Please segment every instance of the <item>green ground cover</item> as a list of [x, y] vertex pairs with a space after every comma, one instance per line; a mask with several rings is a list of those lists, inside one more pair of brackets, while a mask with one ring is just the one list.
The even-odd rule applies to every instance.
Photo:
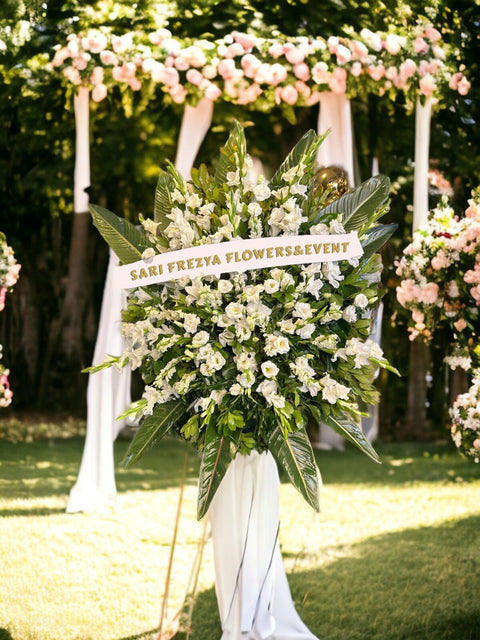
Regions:
[[[281, 547], [294, 601], [303, 620], [321, 640], [480, 640], [480, 467], [462, 459], [449, 443], [433, 445], [377, 444], [383, 465], [377, 465], [355, 450], [316, 453], [324, 482], [319, 515], [312, 512], [289, 484], [281, 484]], [[83, 445], [82, 436], [14, 442], [1, 437], [7, 427], [0, 423], [0, 640], [153, 640], [158, 627], [185, 446], [171, 439], [149, 454], [140, 467], [117, 471], [118, 502], [115, 507], [101, 513], [65, 514], [69, 490], [76, 479]], [[203, 526], [195, 520], [197, 459], [193, 451], [189, 456], [188, 478], [173, 566], [169, 612], [171, 617], [181, 608]], [[211, 543], [206, 544], [190, 636], [190, 640], [218, 640], [221, 634], [215, 599]], [[114, 447], [117, 461], [121, 459], [129, 442], [120, 439]], [[178, 631], [177, 640], [187, 638], [186, 631]]]

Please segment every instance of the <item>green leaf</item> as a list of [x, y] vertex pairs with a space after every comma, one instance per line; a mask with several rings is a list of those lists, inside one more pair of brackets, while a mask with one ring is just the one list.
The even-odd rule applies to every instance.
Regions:
[[380, 460], [376, 452], [370, 443], [366, 438], [361, 428], [361, 421], [359, 417], [357, 425], [352, 418], [344, 416], [339, 418], [335, 418], [330, 415], [324, 422], [340, 435], [353, 443], [363, 451], [367, 455], [376, 462], [380, 464]]
[[237, 120], [234, 126], [225, 145], [220, 151], [220, 156], [214, 176], [214, 183], [220, 187], [227, 181], [226, 176], [228, 172], [237, 170], [238, 162], [236, 157], [245, 158], [246, 152], [246, 142], [243, 128]]
[[110, 211], [99, 206], [90, 204], [90, 210], [94, 224], [107, 243], [117, 255], [121, 263], [126, 264], [134, 262], [141, 259], [143, 251], [147, 248], [151, 246], [144, 233], [125, 219], [120, 218], [115, 214]]
[[388, 224], [386, 225], [379, 225], [366, 231], [365, 236], [361, 241], [361, 244], [364, 250], [363, 259], [367, 258], [380, 250], [396, 230], [398, 226], [397, 224]]
[[271, 188], [273, 188], [280, 183], [282, 175], [294, 166], [297, 166], [302, 161], [306, 164], [313, 159], [316, 155], [319, 147], [328, 134], [328, 132], [319, 137], [314, 130], [309, 130], [299, 141], [287, 156], [279, 168], [275, 173], [270, 181]]
[[319, 512], [319, 489], [318, 482], [319, 474], [310, 441], [305, 430], [301, 430], [286, 434], [279, 424], [270, 435], [268, 441], [268, 446], [278, 465], [285, 470], [290, 481], [306, 500], [315, 510]]
[[159, 225], [160, 231], [164, 231], [170, 222], [170, 220], [166, 217], [170, 212], [173, 204], [171, 198], [171, 194], [175, 186], [175, 181], [171, 174], [163, 170], [162, 170], [159, 175], [155, 192], [154, 207], [154, 219]]
[[313, 219], [309, 220], [310, 225], [318, 224], [327, 214], [341, 213], [343, 225], [346, 231], [357, 230], [374, 219], [377, 211], [380, 206], [386, 202], [389, 196], [390, 184], [388, 177], [380, 175], [371, 178], [363, 183], [358, 187], [342, 196], [322, 209]]
[[226, 436], [218, 433], [213, 423], [208, 425], [205, 437], [205, 444], [202, 457], [199, 474], [199, 483], [197, 509], [197, 516], [199, 520], [205, 515], [216, 492], [220, 484], [237, 449], [241, 431], [237, 431], [233, 436]]
[[152, 415], [146, 417], [143, 421], [128, 449], [124, 459], [121, 466], [127, 467], [137, 462], [149, 448], [162, 439], [180, 417], [185, 413], [187, 406], [182, 400], [173, 400], [156, 406], [153, 411]]

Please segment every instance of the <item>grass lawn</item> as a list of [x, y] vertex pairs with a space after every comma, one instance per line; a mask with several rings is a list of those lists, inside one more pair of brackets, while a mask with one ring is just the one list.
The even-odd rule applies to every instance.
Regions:
[[[450, 443], [434, 445], [377, 444], [383, 465], [377, 465], [351, 447], [345, 452], [317, 452], [324, 483], [320, 514], [313, 513], [289, 484], [281, 484], [281, 546], [292, 594], [302, 619], [321, 640], [480, 640], [480, 467], [462, 459]], [[82, 436], [16, 443], [0, 438], [0, 640], [153, 640], [158, 627], [185, 446], [172, 440], [165, 441], [137, 468], [117, 471], [118, 506], [103, 513], [65, 514], [68, 494], [76, 478], [83, 446]], [[192, 451], [189, 457], [189, 473], [173, 566], [169, 611], [172, 616], [182, 605], [202, 530], [195, 518], [197, 458]], [[207, 543], [200, 574], [199, 592], [193, 613], [191, 640], [220, 640], [221, 633], [215, 598], [211, 543]], [[118, 462], [129, 444], [122, 439], [114, 445]], [[188, 636], [181, 630], [175, 638], [182, 640]]]

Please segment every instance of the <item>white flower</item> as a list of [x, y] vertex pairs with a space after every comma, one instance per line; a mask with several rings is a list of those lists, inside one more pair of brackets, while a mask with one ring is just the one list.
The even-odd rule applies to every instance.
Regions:
[[202, 201], [198, 195], [199, 194], [192, 193], [194, 194], [188, 194], [186, 197], [186, 203], [187, 207], [195, 209], [200, 207], [202, 205]]
[[293, 316], [301, 319], [306, 320], [313, 316], [313, 312], [311, 306], [307, 303], [297, 302], [294, 307]]
[[267, 199], [271, 195], [271, 191], [268, 185], [267, 181], [264, 180], [257, 185], [253, 190], [253, 193], [257, 201], [263, 201]]
[[221, 390], [213, 390], [210, 395], [211, 400], [217, 405], [221, 404], [222, 400], [226, 393], [225, 389]]
[[309, 339], [315, 331], [316, 325], [312, 323], [308, 323], [302, 327], [296, 329], [296, 334], [298, 335], [303, 339]]
[[209, 334], [205, 331], [201, 331], [197, 333], [192, 337], [192, 347], [196, 348], [201, 347], [207, 344], [209, 340]]
[[332, 287], [337, 288], [344, 277], [341, 273], [340, 268], [337, 263], [333, 262], [325, 262], [322, 266], [322, 272], [325, 277], [331, 285]]
[[149, 247], [142, 252], [142, 256], [141, 256], [143, 260], [147, 260], [153, 258], [156, 254], [155, 250], [151, 247]]
[[314, 225], [310, 228], [310, 234], [313, 235], [321, 235], [328, 234], [329, 232], [329, 228], [326, 224], [322, 223], [318, 223], [320, 224]]
[[234, 320], [241, 319], [244, 315], [245, 309], [241, 304], [234, 302], [229, 303], [225, 309], [226, 315], [229, 319]]
[[278, 335], [274, 334], [266, 334], [265, 337], [266, 340], [264, 349], [267, 356], [272, 356], [289, 352], [290, 346], [288, 340], [285, 336]]
[[242, 351], [240, 354], [234, 357], [235, 362], [239, 371], [244, 371], [249, 370], [254, 372], [258, 369], [254, 351], [253, 352]]
[[261, 364], [261, 368], [263, 375], [267, 378], [273, 378], [278, 374], [279, 370], [278, 366], [274, 363], [272, 361], [268, 360], [269, 361], [266, 361]]
[[240, 184], [240, 172], [238, 168], [236, 171], [227, 172], [226, 177], [226, 181], [228, 186], [236, 186]]
[[348, 399], [349, 392], [349, 388], [337, 382], [328, 375], [330, 374], [326, 374], [319, 380], [323, 387], [322, 390], [322, 398], [331, 404], [335, 404], [338, 399]]
[[218, 284], [218, 291], [223, 294], [228, 293], [233, 289], [233, 285], [230, 280], [223, 279], [219, 279]]
[[242, 394], [243, 392], [243, 388], [240, 384], [236, 383], [234, 383], [234, 384], [230, 386], [229, 391], [228, 391], [230, 395], [237, 396]]
[[183, 317], [184, 322], [183, 323], [184, 328], [187, 333], [195, 333], [197, 329], [200, 322], [200, 318], [195, 314], [185, 313]]
[[351, 323], [355, 322], [357, 320], [357, 316], [356, 307], [353, 305], [349, 305], [343, 310], [342, 314], [342, 318], [348, 322]]
[[345, 230], [343, 225], [339, 219], [335, 219], [330, 222], [329, 227], [329, 233], [332, 234], [341, 234], [345, 233]]
[[265, 281], [263, 285], [265, 292], [270, 294], [274, 293], [278, 291], [280, 286], [278, 281], [272, 278], [265, 280]]
[[302, 184], [300, 182], [293, 184], [290, 189], [290, 193], [294, 194], [294, 195], [298, 194], [303, 196], [305, 195], [307, 190], [307, 186]]
[[282, 332], [291, 334], [295, 333], [296, 327], [292, 319], [286, 319], [288, 320], [283, 320], [278, 322], [277, 325], [281, 330]]
[[277, 383], [273, 380], [263, 380], [256, 388], [257, 392], [261, 393], [268, 401], [273, 395], [277, 393], [277, 388], [278, 390]]
[[249, 203], [247, 208], [248, 212], [251, 216], [258, 216], [261, 214], [262, 210], [261, 206], [258, 202], [254, 201], [250, 203]]
[[355, 296], [354, 303], [355, 306], [363, 309], [367, 307], [368, 305], [368, 299], [364, 294], [360, 293]]

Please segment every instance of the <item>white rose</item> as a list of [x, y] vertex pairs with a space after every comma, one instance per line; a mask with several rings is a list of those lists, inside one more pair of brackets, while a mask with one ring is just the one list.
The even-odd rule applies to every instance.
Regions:
[[343, 310], [342, 314], [342, 318], [348, 322], [351, 323], [355, 322], [357, 318], [356, 307], [353, 305], [349, 305]]
[[277, 292], [279, 289], [279, 282], [276, 280], [272, 278], [265, 280], [263, 287], [264, 285], [264, 291], [267, 293], [271, 294]]
[[201, 347], [207, 344], [209, 340], [209, 334], [205, 331], [200, 331], [193, 336], [192, 341], [192, 346], [196, 348]]
[[356, 295], [354, 301], [354, 305], [358, 307], [363, 309], [367, 307], [368, 305], [368, 298], [363, 294], [361, 293]]
[[228, 293], [232, 290], [233, 286], [232, 283], [228, 280], [224, 279], [220, 279], [218, 282], [218, 291], [223, 294]]
[[233, 303], [228, 304], [225, 310], [227, 317], [233, 320], [239, 319], [243, 317], [244, 311], [244, 307], [240, 304], [235, 302], [231, 302]]
[[294, 310], [292, 315], [301, 319], [306, 320], [312, 316], [313, 312], [311, 306], [307, 303], [297, 302], [295, 305]]
[[271, 361], [266, 361], [261, 364], [261, 368], [263, 375], [267, 378], [273, 378], [278, 374], [279, 370], [278, 366], [274, 363]]
[[267, 182], [266, 181], [262, 181], [253, 189], [253, 193], [257, 201], [261, 201], [266, 200], [270, 196], [271, 192]]
[[309, 323], [304, 326], [296, 329], [296, 334], [300, 336], [303, 339], [307, 339], [311, 337], [315, 330], [315, 324], [311, 323]]

